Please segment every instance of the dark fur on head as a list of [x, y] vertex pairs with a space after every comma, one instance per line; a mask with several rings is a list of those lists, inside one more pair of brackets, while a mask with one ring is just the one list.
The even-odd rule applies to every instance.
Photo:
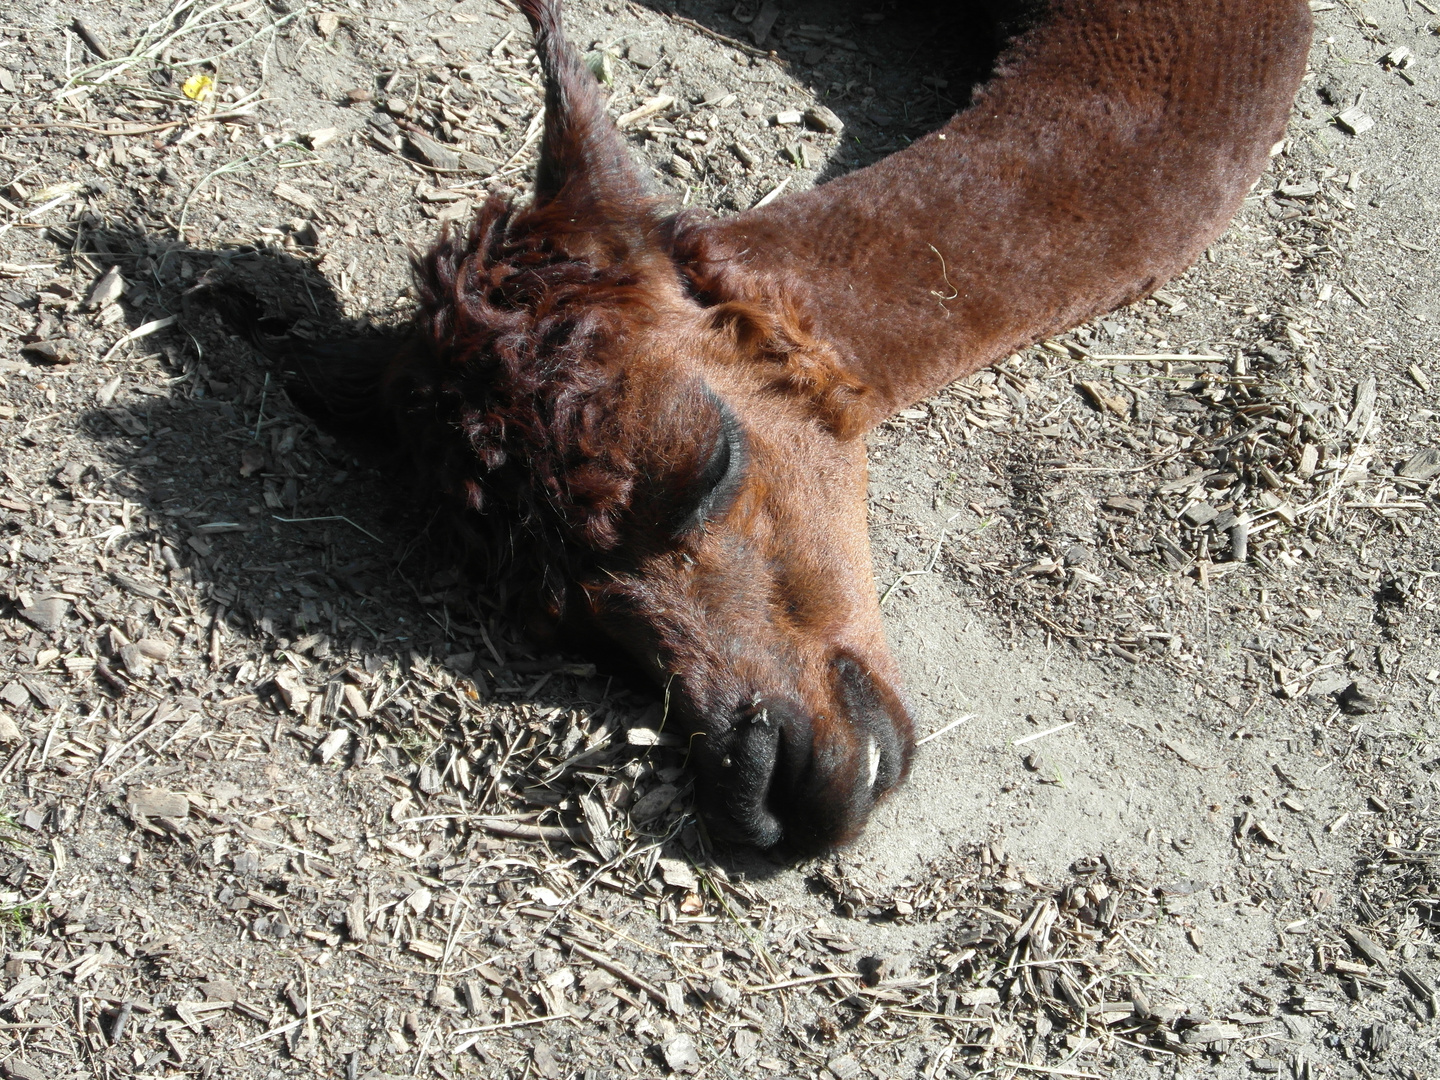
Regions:
[[626, 453], [632, 442], [613, 429], [616, 397], [624, 390], [624, 367], [606, 360], [623, 343], [626, 329], [647, 317], [646, 296], [622, 250], [580, 258], [565, 252], [554, 215], [543, 208], [517, 212], [506, 200], [491, 198], [479, 212], [465, 236], [449, 233], [415, 265], [420, 301], [410, 355], [392, 371], [388, 394], [399, 419], [401, 437], [418, 466], [433, 475], [441, 489], [476, 510], [494, 511], [534, 528], [546, 522], [589, 547], [605, 550], [618, 543], [618, 525], [634, 490], [636, 463]]

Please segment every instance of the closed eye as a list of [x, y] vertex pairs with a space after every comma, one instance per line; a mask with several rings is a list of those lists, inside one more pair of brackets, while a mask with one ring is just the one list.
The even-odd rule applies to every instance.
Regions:
[[721, 423], [708, 459], [689, 487], [690, 496], [694, 501], [676, 533], [682, 535], [700, 529], [711, 520], [724, 514], [734, 500], [743, 482], [747, 456], [744, 430], [731, 410], [724, 402], [707, 390], [707, 396], [719, 412]]

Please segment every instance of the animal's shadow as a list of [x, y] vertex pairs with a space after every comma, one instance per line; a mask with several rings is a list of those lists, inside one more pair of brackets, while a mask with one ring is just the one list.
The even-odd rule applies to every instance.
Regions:
[[990, 77], [1002, 49], [1038, 15], [1038, 0], [961, 0], [955, 3], [860, 0], [785, 0], [781, 4], [756, 0], [644, 0], [649, 8], [688, 20], [755, 55], [765, 53], [784, 64], [789, 74], [805, 83], [843, 122], [843, 139], [820, 168], [816, 180], [821, 183], [877, 161], [937, 127], [970, 102], [973, 91]]
[[[55, 473], [49, 510], [70, 529], [101, 535], [103, 605], [97, 623], [84, 628], [75, 617], [33, 643], [71, 653], [98, 642], [99, 661], [86, 708], [106, 718], [157, 698], [196, 697], [222, 726], [233, 702], [270, 717], [263, 727], [316, 744], [338, 726], [357, 733], [339, 766], [359, 766], [379, 752], [387, 770], [432, 796], [437, 774], [479, 809], [527, 807], [584, 834], [588, 826], [574, 814], [574, 793], [587, 784], [624, 782], [639, 795], [660, 783], [685, 787], [684, 746], [627, 739], [629, 728], [664, 726], [660, 696], [614, 656], [545, 650], [526, 634], [505, 580], [480, 573], [464, 532], [425, 496], [405, 469], [317, 426], [289, 397], [278, 368], [226, 325], [209, 291], [256, 298], [264, 311], [260, 332], [323, 341], [394, 334], [346, 317], [341, 300], [304, 251], [252, 247], [209, 251], [126, 228], [82, 227], [67, 246], [107, 269], [118, 268], [128, 287], [117, 305], [130, 332], [174, 315], [177, 321], [111, 350], [103, 365], [76, 367], [93, 387], [73, 422], [72, 462]], [[316, 710], [329, 682], [349, 679], [342, 669], [401, 689], [392, 705], [363, 717], [337, 699]], [[673, 813], [647, 824], [672, 855], [711, 850], [695, 826]], [[316, 697], [298, 708], [273, 676], [278, 667], [298, 669]], [[175, 662], [139, 660], [122, 643], [148, 640], [177, 643]], [[755, 853], [720, 849], [730, 866], [760, 876], [778, 865]], [[540, 734], [525, 763], [496, 766], [516, 742], [517, 729]], [[453, 762], [468, 753], [471, 790], [458, 786]], [[557, 759], [578, 755], [589, 778], [554, 768]]]

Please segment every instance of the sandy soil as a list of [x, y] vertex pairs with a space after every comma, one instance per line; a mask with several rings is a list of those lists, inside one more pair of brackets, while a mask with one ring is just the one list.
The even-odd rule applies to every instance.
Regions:
[[[1440, 714], [1440, 543], [1435, 520], [1440, 454], [1438, 15], [1422, 0], [1316, 3], [1317, 39], [1285, 148], [1228, 233], [1161, 297], [1039, 346], [900, 415], [872, 438], [872, 537], [888, 622], [924, 734], [968, 718], [923, 747], [911, 779], [851, 850], [800, 867], [708, 848], [689, 815], [682, 758], [654, 729], [659, 703], [578, 658], [535, 655], [495, 597], [468, 587], [427, 506], [297, 413], [257, 354], [184, 293], [209, 271], [246, 283], [294, 334], [404, 318], [408, 254], [487, 190], [525, 188], [540, 97], [521, 19], [501, 0], [168, 8], [16, 1], [0, 27], [0, 415], [5, 597], [1, 620], [0, 1070], [11, 1076], [545, 1075], [945, 1075], [1036, 1066], [1069, 1075], [1430, 1075], [1437, 1067], [1436, 721]], [[725, 213], [882, 157], [953, 110], [984, 50], [888, 4], [789, 3], [756, 48], [758, 4], [574, 3], [572, 33], [611, 80], [617, 115], [663, 94], [676, 101], [629, 131], [675, 200]], [[838, 134], [772, 122], [819, 102], [844, 124]]]

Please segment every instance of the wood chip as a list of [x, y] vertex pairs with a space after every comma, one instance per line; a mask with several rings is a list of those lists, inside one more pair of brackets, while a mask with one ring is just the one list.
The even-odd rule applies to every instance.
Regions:
[[143, 817], [185, 818], [189, 814], [190, 804], [186, 794], [166, 791], [161, 789], [146, 789], [130, 793], [127, 799], [127, 805], [132, 818]]
[[1143, 513], [1145, 509], [1145, 501], [1128, 496], [1112, 496], [1105, 499], [1104, 506], [1109, 509], [1124, 513], [1135, 515]]
[[1346, 927], [1343, 932], [1346, 939], [1357, 956], [1374, 966], [1388, 970], [1388, 959], [1386, 950], [1377, 943], [1357, 926], [1352, 925]]
[[655, 116], [673, 107], [676, 103], [676, 99], [669, 95], [662, 94], [646, 99], [642, 105], [616, 119], [616, 126], [622, 129], [636, 125], [642, 121]]
[[364, 897], [357, 893], [348, 903], [345, 910], [345, 919], [347, 935], [351, 941], [361, 944], [365, 943], [369, 940], [366, 915], [366, 906]]
[[336, 141], [340, 136], [340, 130], [335, 127], [327, 127], [309, 131], [304, 138], [312, 150], [318, 150]]
[[437, 170], [444, 172], [460, 171], [460, 157], [458, 151], [428, 136], [415, 132], [408, 132], [406, 136], [407, 143], [424, 162]]
[[1426, 482], [1440, 475], [1440, 448], [1427, 448], [1416, 453], [1406, 460], [1395, 473], [1398, 477], [1419, 482]]
[[844, 125], [839, 116], [830, 109], [822, 105], [815, 105], [806, 109], [803, 118], [806, 126], [816, 131], [832, 134], [837, 134], [843, 131]]
[[1212, 506], [1207, 503], [1200, 502], [1191, 505], [1183, 512], [1182, 517], [1192, 525], [1198, 527], [1206, 525], [1212, 522], [1219, 516], [1219, 512]]
[[51, 632], [59, 630], [63, 627], [65, 617], [70, 607], [70, 602], [62, 596], [50, 596], [19, 606], [19, 613], [28, 622], [42, 631]]
[[1366, 113], [1358, 105], [1349, 107], [1337, 115], [1335, 119], [1338, 125], [1350, 134], [1358, 136], [1369, 130], [1375, 126], [1375, 120]]
[[273, 195], [304, 210], [312, 216], [318, 215], [320, 208], [318, 200], [310, 194], [286, 182], [279, 182], [272, 190]]
[[764, 0], [750, 27], [752, 38], [757, 46], [763, 46], [779, 16], [781, 9], [776, 0]]
[[1124, 398], [1113, 393], [1103, 384], [1091, 381], [1080, 381], [1076, 384], [1084, 394], [1097, 408], [1121, 418], [1129, 417], [1131, 407], [1130, 402]]
[[1409, 966], [1402, 966], [1398, 971], [1400, 978], [1417, 998], [1434, 1006], [1437, 991], [1436, 986], [1423, 974]]
[[322, 764], [327, 764], [342, 750], [348, 745], [351, 735], [347, 728], [337, 728], [329, 733], [316, 749], [316, 755]]

